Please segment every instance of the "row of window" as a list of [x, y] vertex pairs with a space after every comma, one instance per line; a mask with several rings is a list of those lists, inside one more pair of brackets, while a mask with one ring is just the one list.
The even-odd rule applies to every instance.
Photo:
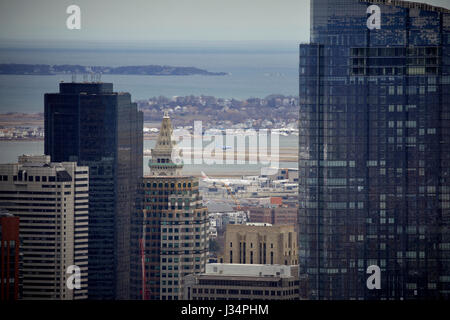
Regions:
[[[167, 183], [146, 183], [142, 186], [144, 187], [151, 188], [169, 188], [169, 183], [165, 182]], [[192, 185], [194, 186], [198, 186], [198, 182], [195, 182], [192, 184], [189, 181], [188, 183], [184, 182], [185, 183], [178, 183], [178, 188], [182, 188], [180, 187], [187, 188], [185, 187], [191, 188]], [[175, 183], [170, 183], [170, 188], [174, 189], [175, 187]]]

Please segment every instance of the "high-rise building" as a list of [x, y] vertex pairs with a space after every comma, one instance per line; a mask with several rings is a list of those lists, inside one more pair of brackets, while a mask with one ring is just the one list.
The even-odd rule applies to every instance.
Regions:
[[90, 174], [89, 207], [89, 299], [125, 299], [130, 298], [140, 282], [138, 239], [142, 224], [141, 217], [137, 209], [139, 205], [139, 187], [142, 182], [143, 162], [143, 113], [137, 110], [137, 105], [131, 102], [130, 93], [113, 92], [113, 83], [60, 83], [60, 93], [45, 94], [45, 154], [51, 155], [53, 161], [75, 161], [80, 165], [88, 166]]
[[143, 178], [144, 199], [143, 203], [144, 225], [144, 255], [145, 267], [144, 298], [154, 300], [179, 300], [183, 298], [183, 279], [186, 275], [204, 272], [208, 256], [208, 237], [209, 219], [207, 213], [207, 208], [203, 206], [198, 186], [198, 179], [194, 177], [181, 175], [182, 163], [175, 163], [172, 154], [175, 144], [172, 138], [172, 128], [169, 116], [165, 113], [158, 139], [149, 162], [150, 175]]
[[229, 224], [226, 226], [225, 241], [225, 247], [223, 261], [224, 263], [251, 264], [268, 264], [291, 265], [298, 265], [297, 238], [297, 234], [294, 229], [294, 225], [278, 225], [274, 226], [261, 223], [248, 223], [245, 225], [237, 225]]
[[[20, 156], [17, 164], [0, 164], [0, 208], [5, 209], [11, 214], [20, 219], [20, 250], [21, 258], [22, 298], [29, 300], [35, 299], [58, 300], [87, 299], [88, 293], [88, 204], [89, 176], [88, 167], [79, 166], [74, 162], [51, 162], [50, 156]], [[68, 288], [67, 282], [72, 274], [69, 266], [78, 266], [80, 273], [80, 288]], [[17, 247], [17, 240], [13, 246], [10, 242], [9, 248]]]
[[299, 300], [304, 292], [299, 289], [305, 284], [299, 278], [298, 265], [277, 265], [243, 264], [214, 263], [206, 265], [206, 272], [199, 274], [194, 274], [186, 276], [185, 283], [183, 290], [185, 300]]
[[[299, 87], [300, 92], [299, 187], [299, 251], [301, 271], [309, 276], [309, 298], [317, 299], [425, 299], [450, 297], [450, 62], [450, 10], [414, 2], [395, 0], [312, 0], [311, 5], [311, 44], [300, 44]], [[367, 285], [367, 270], [372, 264], [381, 268], [379, 289]]]
[[[19, 218], [12, 215], [6, 210], [0, 209], [0, 277], [0, 300], [19, 300], [20, 280], [19, 275], [20, 251], [19, 228]], [[2, 175], [0, 181], [8, 179], [6, 175]]]

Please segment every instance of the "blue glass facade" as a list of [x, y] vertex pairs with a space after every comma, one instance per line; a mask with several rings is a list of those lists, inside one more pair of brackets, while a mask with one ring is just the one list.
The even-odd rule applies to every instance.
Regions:
[[79, 165], [89, 166], [89, 202], [88, 293], [89, 299], [127, 299], [139, 296], [140, 285], [139, 238], [142, 227], [142, 216], [139, 209], [141, 196], [139, 190], [143, 173], [143, 115], [131, 101], [131, 94], [113, 92], [113, 83], [60, 83], [60, 93], [45, 94], [45, 154], [50, 155], [53, 161], [77, 161]]
[[[311, 44], [300, 44], [299, 87], [300, 92], [299, 187], [299, 240], [301, 271], [309, 278], [309, 297], [313, 299], [427, 299], [450, 297], [450, 39], [450, 10], [402, 1], [311, 0]], [[365, 272], [369, 265], [378, 265], [381, 269], [381, 289], [369, 290], [365, 284], [369, 275]], [[380, 29], [368, 29], [367, 7], [377, 5], [380, 10]]]

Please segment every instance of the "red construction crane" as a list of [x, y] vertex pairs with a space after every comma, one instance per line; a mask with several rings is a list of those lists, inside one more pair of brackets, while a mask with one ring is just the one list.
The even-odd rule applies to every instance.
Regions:
[[142, 276], [142, 300], [148, 300], [148, 291], [146, 287], [146, 279], [145, 260], [145, 223], [143, 223], [142, 237], [139, 241], [140, 249], [141, 262]]

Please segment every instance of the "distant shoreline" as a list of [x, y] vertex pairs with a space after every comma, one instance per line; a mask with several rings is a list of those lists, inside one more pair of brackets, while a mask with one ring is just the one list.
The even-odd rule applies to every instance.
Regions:
[[29, 64], [0, 64], [0, 74], [5, 75], [67, 75], [71, 74], [85, 76], [94, 75], [96, 78], [98, 74], [113, 75], [131, 75], [164, 76], [188, 76], [193, 75], [216, 76], [223, 76], [228, 75], [228, 73], [222, 72], [212, 72], [202, 69], [194, 67], [163, 66], [157, 65], [120, 66], [119, 67], [97, 66], [67, 65], [30, 64]]

